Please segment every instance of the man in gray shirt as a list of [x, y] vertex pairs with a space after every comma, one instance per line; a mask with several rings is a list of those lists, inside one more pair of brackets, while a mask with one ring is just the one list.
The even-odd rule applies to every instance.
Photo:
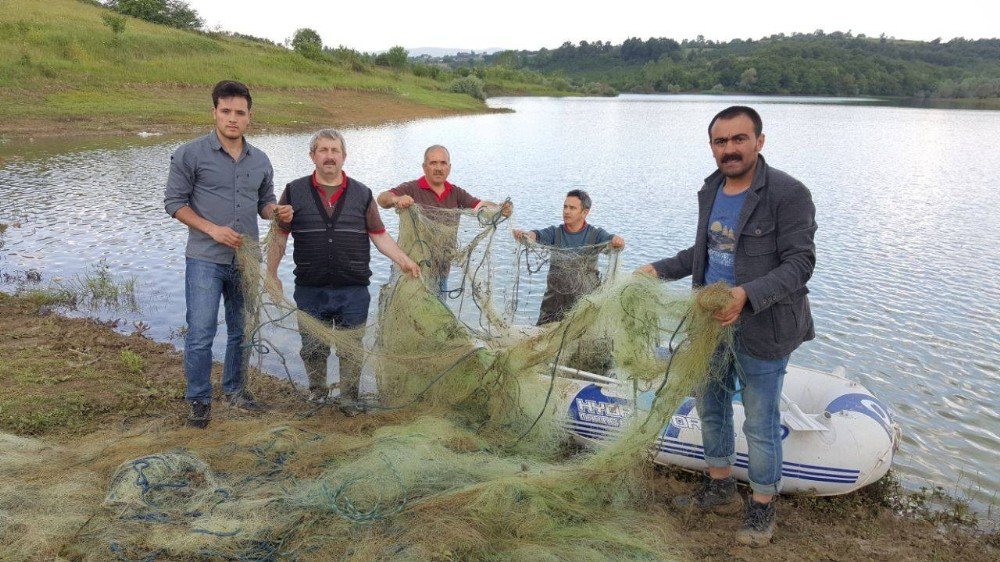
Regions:
[[258, 239], [257, 217], [291, 221], [292, 207], [277, 205], [273, 188], [273, 170], [266, 154], [246, 142], [243, 135], [251, 119], [252, 98], [246, 86], [236, 81], [221, 81], [214, 87], [212, 94], [215, 129], [207, 135], [179, 147], [172, 156], [164, 200], [165, 211], [189, 228], [186, 256], [185, 284], [187, 332], [185, 338], [184, 361], [187, 400], [192, 404], [188, 425], [204, 429], [210, 421], [212, 386], [210, 378], [212, 363], [212, 343], [216, 334], [220, 296], [224, 303], [228, 336], [222, 383], [225, 396], [230, 405], [249, 410], [260, 410], [260, 406], [245, 388], [243, 348], [244, 302], [236, 253], [244, 237]]

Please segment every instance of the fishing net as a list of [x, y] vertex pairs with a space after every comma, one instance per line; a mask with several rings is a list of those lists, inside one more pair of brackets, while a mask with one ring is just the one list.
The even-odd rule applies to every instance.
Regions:
[[[345, 419], [326, 401], [295, 416], [278, 412], [261, 418], [214, 422], [208, 431], [149, 428], [126, 435], [91, 436], [74, 445], [37, 455], [18, 453], [35, 445], [12, 438], [0, 439], [0, 475], [35, 473], [34, 479], [18, 486], [0, 482], [6, 500], [0, 503], [0, 545], [18, 553], [53, 552], [75, 558], [140, 560], [218, 558], [240, 560], [303, 559], [597, 559], [654, 560], [685, 556], [669, 537], [675, 532], [657, 513], [650, 483], [651, 445], [681, 401], [712, 374], [714, 352], [732, 335], [711, 318], [730, 299], [726, 286], [711, 286], [693, 295], [671, 292], [654, 278], [617, 273], [617, 254], [605, 245], [565, 250], [516, 242], [502, 213], [414, 208], [400, 211], [399, 244], [421, 267], [420, 279], [394, 273], [378, 293], [377, 313], [365, 328], [341, 329], [303, 313], [264, 274], [260, 258], [274, 251], [274, 228], [259, 247], [246, 243], [239, 254], [246, 295], [248, 362], [271, 354], [304, 399], [303, 381], [293, 373], [297, 350], [278, 345], [279, 334], [307, 333], [330, 348], [360, 365], [365, 392], [335, 402], [365, 409], [372, 415]], [[614, 380], [633, 395], [654, 392], [649, 410], [629, 412], [620, 438], [595, 451], [577, 449], [564, 424], [567, 407], [581, 387], [581, 379]], [[58, 490], [59, 494], [75, 493], [50, 535], [17, 534], [17, 525], [60, 501], [45, 484], [54, 478], [69, 483], [105, 481], [106, 487]], [[561, 320], [537, 325], [539, 301], [552, 292], [552, 264], [558, 265], [557, 293], [574, 303], [560, 310]]]

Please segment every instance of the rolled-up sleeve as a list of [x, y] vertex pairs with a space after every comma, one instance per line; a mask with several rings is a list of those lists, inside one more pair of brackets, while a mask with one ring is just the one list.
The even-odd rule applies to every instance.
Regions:
[[180, 208], [190, 204], [190, 196], [193, 191], [195, 182], [195, 166], [190, 157], [186, 145], [179, 148], [172, 154], [164, 198], [164, 206], [166, 213], [173, 217]]

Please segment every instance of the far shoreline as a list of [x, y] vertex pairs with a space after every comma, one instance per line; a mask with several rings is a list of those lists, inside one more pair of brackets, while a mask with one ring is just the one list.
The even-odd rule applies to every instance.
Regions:
[[[211, 128], [211, 99], [207, 90], [187, 88], [171, 88], [158, 91], [158, 96], [144, 105], [159, 105], [158, 115], [149, 116], [136, 110], [149, 108], [117, 107], [109, 103], [98, 112], [78, 113], [61, 113], [57, 110], [44, 110], [35, 114], [10, 116], [0, 121], [0, 166], [8, 159], [23, 157], [35, 153], [50, 154], [91, 144], [101, 147], [161, 142], [166, 139], [197, 135]], [[510, 112], [501, 108], [490, 108], [484, 103], [472, 108], [434, 107], [393, 94], [361, 90], [283, 89], [259, 88], [254, 91], [254, 119], [247, 136], [307, 132], [322, 127], [345, 127], [370, 126], [405, 122], [421, 119]]]

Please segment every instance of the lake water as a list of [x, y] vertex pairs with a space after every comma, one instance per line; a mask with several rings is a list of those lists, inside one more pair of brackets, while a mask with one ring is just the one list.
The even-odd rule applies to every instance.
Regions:
[[[451, 147], [454, 182], [484, 199], [513, 199], [515, 227], [541, 227], [557, 223], [566, 190], [585, 188], [595, 200], [589, 221], [625, 237], [628, 245], [621, 259], [626, 270], [671, 254], [693, 242], [696, 215], [696, 191], [713, 168], [705, 130], [714, 112], [733, 103], [752, 103], [764, 117], [768, 163], [797, 177], [811, 189], [817, 209], [818, 262], [810, 287], [818, 337], [793, 353], [792, 363], [827, 370], [840, 366], [891, 406], [906, 435], [895, 466], [909, 486], [939, 485], [984, 507], [996, 502], [1000, 488], [1000, 415], [994, 405], [1000, 385], [1000, 228], [1000, 192], [989, 177], [1000, 168], [1000, 153], [989, 143], [981, 147], [971, 141], [1000, 138], [1000, 112], [898, 108], [825, 100], [683, 96], [622, 96], [618, 98], [496, 98], [490, 104], [515, 109], [514, 113], [450, 118], [346, 130], [348, 158], [345, 170], [377, 192], [419, 176], [423, 148], [437, 142]], [[181, 140], [152, 145], [60, 151], [49, 156], [7, 161], [0, 169], [0, 222], [19, 219], [21, 227], [8, 229], [0, 259], [0, 274], [39, 270], [44, 280], [81, 275], [101, 259], [118, 275], [138, 277], [142, 314], [124, 318], [149, 323], [151, 337], [181, 343], [173, 334], [184, 324], [183, 253], [186, 230], [162, 211], [162, 194], [169, 156]], [[251, 140], [272, 157], [278, 186], [311, 171], [306, 135], [253, 135]], [[387, 261], [375, 254], [373, 291], [387, 278]], [[291, 287], [290, 257], [281, 268], [286, 287]], [[383, 212], [391, 233], [396, 233], [396, 214]], [[298, 342], [292, 338], [288, 350], [294, 358]]]

